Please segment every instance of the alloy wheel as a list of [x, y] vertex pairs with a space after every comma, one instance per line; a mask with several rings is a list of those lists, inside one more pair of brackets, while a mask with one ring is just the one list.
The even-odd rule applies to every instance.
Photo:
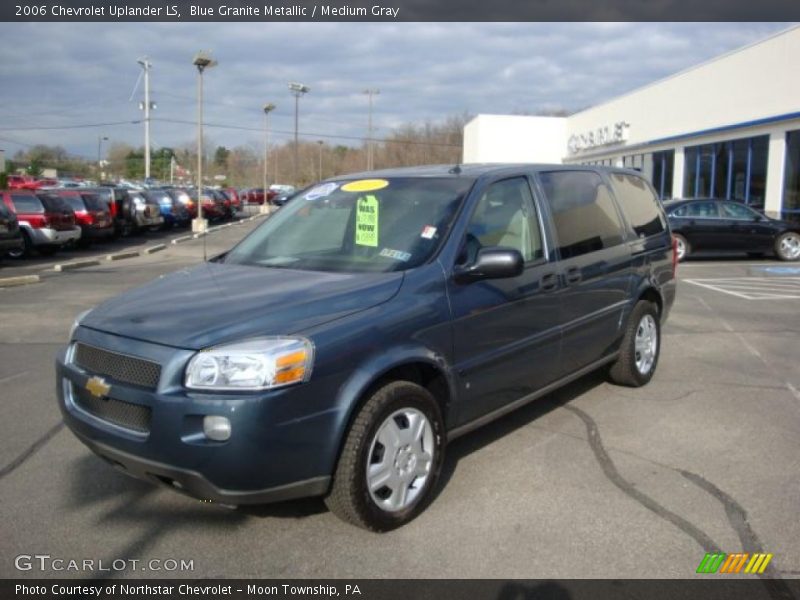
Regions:
[[648, 374], [653, 367], [656, 359], [658, 344], [658, 330], [654, 317], [649, 314], [645, 314], [640, 321], [636, 331], [635, 342], [635, 361], [636, 367], [640, 374], [644, 375]]

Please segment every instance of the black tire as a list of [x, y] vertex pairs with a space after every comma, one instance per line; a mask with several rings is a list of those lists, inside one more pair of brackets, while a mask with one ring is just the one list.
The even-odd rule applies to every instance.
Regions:
[[796, 261], [800, 260], [800, 252], [797, 251], [800, 244], [800, 233], [791, 231], [782, 234], [776, 239], [774, 249], [776, 256], [783, 261]]
[[[379, 532], [388, 531], [408, 523], [423, 511], [431, 500], [443, 463], [445, 443], [444, 425], [438, 402], [427, 389], [407, 381], [396, 381], [387, 384], [373, 393], [357, 414], [348, 432], [334, 475], [333, 483], [325, 502], [331, 511], [344, 521], [369, 530]], [[395, 512], [384, 510], [373, 499], [367, 485], [367, 467], [372, 458], [370, 454], [379, 429], [394, 414], [401, 409], [414, 409], [421, 412], [431, 425], [433, 442], [433, 455], [428, 475], [414, 502], [405, 508]]]
[[[609, 369], [609, 378], [613, 383], [629, 387], [640, 387], [647, 384], [651, 379], [656, 370], [660, 353], [661, 330], [658, 308], [654, 303], [641, 299], [635, 306], [628, 319], [618, 358]], [[651, 365], [643, 373], [637, 365], [637, 354], [641, 359], [641, 353], [637, 353], [636, 346], [637, 333], [648, 318], [655, 330], [655, 347]]]
[[32, 248], [32, 243], [29, 236], [27, 232], [23, 228], [22, 232], [22, 238], [23, 244], [21, 248], [8, 251], [7, 254], [10, 258], [19, 259], [30, 255]]
[[[681, 261], [685, 260], [691, 252], [691, 246], [686, 238], [680, 234], [672, 233], [677, 242], [678, 260]], [[683, 248], [683, 254], [679, 253], [682, 246]]]

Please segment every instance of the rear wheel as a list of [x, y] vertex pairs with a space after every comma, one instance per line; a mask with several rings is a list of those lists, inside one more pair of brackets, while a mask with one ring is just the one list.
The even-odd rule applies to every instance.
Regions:
[[640, 300], [635, 306], [629, 318], [617, 361], [612, 365], [609, 371], [610, 378], [614, 383], [630, 387], [639, 387], [648, 383], [652, 377], [656, 369], [660, 352], [660, 321], [657, 306], [652, 302]]
[[775, 243], [775, 253], [780, 260], [787, 261], [795, 261], [800, 260], [800, 233], [796, 232], [786, 232], [779, 236]]
[[682, 261], [689, 255], [690, 251], [690, 245], [686, 238], [679, 234], [672, 234], [676, 241], [676, 245], [677, 257], [678, 261]]
[[17, 259], [21, 258], [30, 254], [32, 248], [32, 244], [30, 238], [28, 234], [25, 230], [22, 230], [22, 239], [23, 243], [21, 247], [8, 251], [8, 256], [12, 258]]
[[376, 391], [363, 406], [353, 422], [337, 465], [331, 490], [325, 501], [330, 510], [345, 521], [373, 531], [387, 531], [406, 524], [422, 512], [431, 499], [442, 464], [444, 453], [444, 439], [443, 422], [438, 404], [429, 391], [418, 385], [404, 380], [390, 383]]

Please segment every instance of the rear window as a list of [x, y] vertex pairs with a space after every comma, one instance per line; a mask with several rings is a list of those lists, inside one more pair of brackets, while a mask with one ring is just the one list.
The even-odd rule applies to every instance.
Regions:
[[657, 198], [643, 179], [629, 174], [619, 173], [611, 173], [610, 179], [618, 201], [634, 232], [640, 238], [656, 235], [665, 232], [665, 223]]
[[63, 201], [67, 203], [74, 211], [82, 211], [86, 210], [86, 206], [84, 204], [83, 198], [79, 196], [70, 196], [72, 195], [62, 197]]
[[590, 171], [553, 171], [540, 173], [539, 178], [550, 206], [557, 235], [560, 254], [562, 258], [569, 258], [600, 250], [620, 244], [623, 240], [621, 221], [609, 189], [597, 173]]
[[92, 193], [94, 194], [83, 194], [82, 196], [85, 203], [88, 209], [94, 211], [100, 211], [107, 210], [108, 207], [107, 200], [103, 199], [98, 194]]
[[61, 197], [54, 195], [39, 195], [38, 197], [44, 206], [47, 212], [73, 212], [71, 206]]
[[152, 191], [147, 194], [151, 200], [156, 202], [163, 203], [171, 203], [171, 198], [166, 192], [162, 191]]
[[11, 197], [12, 203], [14, 206], [15, 212], [20, 213], [41, 213], [45, 211], [40, 200], [35, 195], [13, 194], [12, 192]]

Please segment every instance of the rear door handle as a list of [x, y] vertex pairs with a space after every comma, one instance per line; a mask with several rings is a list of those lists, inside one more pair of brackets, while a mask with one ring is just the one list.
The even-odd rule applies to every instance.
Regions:
[[543, 276], [541, 280], [540, 286], [542, 291], [547, 292], [555, 290], [558, 286], [558, 276], [554, 273], [550, 273]]
[[581, 271], [578, 267], [572, 267], [567, 270], [565, 275], [567, 284], [572, 284], [580, 282], [582, 278]]

